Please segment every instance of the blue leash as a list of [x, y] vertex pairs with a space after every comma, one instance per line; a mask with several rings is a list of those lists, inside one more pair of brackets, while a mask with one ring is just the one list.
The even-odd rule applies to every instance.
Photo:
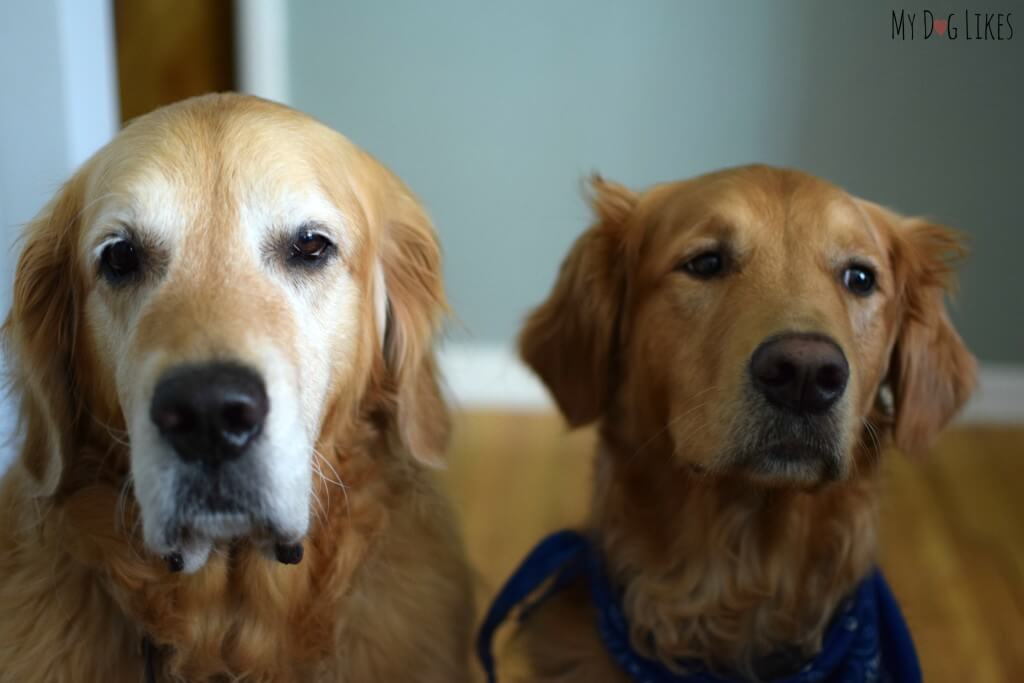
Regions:
[[[735, 679], [726, 679], [710, 672], [698, 662], [680, 662], [685, 673], [676, 673], [657, 661], [641, 656], [631, 646], [628, 622], [619, 604], [618, 595], [606, 577], [601, 556], [587, 537], [574, 531], [560, 531], [544, 539], [525, 559], [497, 595], [479, 631], [476, 647], [478, 657], [490, 683], [497, 683], [492, 643], [497, 630], [521, 604], [525, 613], [582, 576], [586, 576], [599, 634], [608, 652], [628, 676], [637, 683], [734, 683]], [[921, 683], [922, 677], [912, 640], [897, 603], [882, 575], [876, 570], [863, 580], [840, 608], [826, 631], [821, 651], [796, 674], [774, 680], [769, 683]], [[526, 599], [550, 580], [551, 584], [541, 596], [529, 604]]]
[[494, 600], [479, 631], [477, 642], [477, 655], [488, 677], [488, 683], [496, 683], [493, 652], [493, 640], [495, 633], [514, 608], [522, 603], [547, 580], [557, 574], [556, 584], [569, 582], [564, 570], [579, 560], [587, 545], [586, 539], [579, 534], [571, 531], [560, 531], [546, 538], [533, 550], [508, 580]]

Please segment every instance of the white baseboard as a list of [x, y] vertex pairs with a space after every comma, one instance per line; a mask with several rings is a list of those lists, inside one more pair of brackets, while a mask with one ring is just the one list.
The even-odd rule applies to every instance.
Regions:
[[1024, 423], [1024, 366], [1011, 364], [984, 363], [980, 366], [978, 378], [979, 382], [977, 390], [959, 417], [959, 422], [970, 423], [990, 423], [1017, 424]]
[[471, 409], [492, 409], [538, 411], [554, 410], [554, 404], [545, 387], [510, 348], [500, 345], [453, 345], [444, 346], [440, 351], [440, 363], [450, 399], [455, 407]]
[[[549, 411], [554, 409], [552, 400], [543, 385], [509, 348], [501, 345], [470, 345], [452, 344], [441, 349], [440, 361], [453, 404], [456, 408], [532, 411]], [[1024, 365], [982, 364], [979, 374], [979, 388], [957, 420], [963, 423], [1024, 424]]]

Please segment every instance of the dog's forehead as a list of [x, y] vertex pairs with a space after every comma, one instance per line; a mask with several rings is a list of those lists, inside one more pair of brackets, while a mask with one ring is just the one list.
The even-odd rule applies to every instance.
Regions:
[[724, 243], [740, 259], [759, 253], [758, 263], [792, 264], [801, 262], [833, 264], [854, 255], [868, 256], [880, 263], [885, 263], [885, 235], [872, 224], [858, 200], [837, 186], [802, 172], [763, 166], [749, 166], [717, 172], [686, 181], [658, 186], [642, 195], [636, 217], [646, 230], [647, 257], [651, 259], [652, 272], [661, 272], [698, 247]]
[[131, 126], [113, 143], [98, 165], [89, 188], [96, 216], [92, 240], [122, 224], [170, 246], [185, 238], [199, 238], [230, 234], [258, 238], [269, 230], [290, 230], [308, 222], [327, 226], [345, 249], [357, 222], [343, 187], [345, 157], [329, 155], [329, 150], [338, 148], [337, 134], [302, 116], [261, 115], [227, 111], [218, 118], [198, 117], [187, 112], [133, 130]]
[[785, 228], [798, 239], [804, 240], [809, 244], [816, 244], [839, 249], [854, 249], [883, 252], [882, 237], [872, 224], [857, 199], [837, 187], [818, 181], [816, 185], [809, 188], [801, 188], [792, 195]]
[[819, 178], [798, 171], [766, 167], [742, 168], [732, 176], [711, 184], [708, 194], [708, 211], [725, 223], [737, 228], [739, 238], [764, 234], [780, 244], [775, 238], [783, 236], [808, 246], [839, 245], [850, 247], [873, 247], [879, 245], [879, 237], [855, 199], [840, 188]]

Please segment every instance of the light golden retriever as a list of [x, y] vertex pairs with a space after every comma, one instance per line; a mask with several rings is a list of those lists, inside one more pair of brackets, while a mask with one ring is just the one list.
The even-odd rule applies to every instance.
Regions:
[[472, 614], [468, 575], [452, 514], [424, 465], [438, 464], [446, 447], [449, 425], [432, 358], [432, 339], [445, 308], [438, 244], [428, 218], [403, 184], [380, 164], [329, 128], [283, 106], [239, 95], [212, 95], [180, 103], [136, 120], [77, 172], [26, 232], [5, 334], [24, 424], [20, 459], [4, 479], [0, 499], [0, 681], [140, 682], [148, 665], [158, 681], [463, 681], [467, 675], [466, 653]]
[[[714, 670], [766, 679], [794, 670], [815, 653], [836, 607], [876, 562], [876, 515], [881, 451], [891, 435], [904, 451], [922, 451], [964, 403], [974, 384], [975, 363], [946, 315], [943, 298], [951, 277], [949, 258], [962, 251], [954, 233], [923, 220], [904, 218], [801, 172], [751, 165], [636, 192], [597, 178], [593, 185], [596, 223], [575, 242], [550, 296], [530, 317], [520, 338], [522, 356], [543, 379], [571, 427], [597, 422], [600, 434], [590, 528], [621, 598], [634, 649], [670, 668], [685, 659], [701, 660]], [[591, 683], [628, 680], [600, 643], [586, 590], [577, 584], [534, 608], [505, 652], [507, 662], [526, 656], [531, 671], [523, 680]]]

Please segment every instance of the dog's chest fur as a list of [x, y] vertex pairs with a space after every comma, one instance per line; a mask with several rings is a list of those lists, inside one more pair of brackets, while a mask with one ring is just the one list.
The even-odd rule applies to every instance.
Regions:
[[[796, 657], [813, 655], [840, 599], [868, 573], [875, 559], [876, 477], [872, 474], [812, 491], [759, 491], [739, 482], [714, 480], [684, 471], [671, 475], [640, 457], [618, 458], [606, 451], [599, 454], [591, 524], [597, 531], [613, 584], [623, 588], [622, 606], [630, 624], [633, 643], [644, 656], [669, 662], [695, 658], [754, 676], [761, 665], [780, 652], [794, 653]], [[532, 613], [514, 640], [512, 660], [527, 660], [535, 680], [624, 682], [619, 668], [603, 650], [585, 588], [578, 586], [550, 599]], [[569, 633], [574, 640], [564, 648], [552, 644], [564, 644]], [[564, 679], [565, 671], [579, 672]]]
[[[384, 466], [349, 452], [338, 466], [348, 493], [319, 486], [320, 505], [302, 564], [282, 566], [245, 542], [215, 555], [196, 575], [172, 574], [119, 527], [133, 516], [119, 507], [119, 490], [105, 483], [81, 488], [48, 510], [35, 510], [33, 501], [22, 497], [15, 476], [6, 478], [2, 501], [7, 512], [1, 532], [9, 552], [0, 562], [0, 607], [5, 613], [34, 614], [36, 619], [6, 620], [0, 628], [0, 644], [20, 651], [0, 652], [7, 681], [105, 680], [138, 683], [143, 677], [142, 637], [147, 635], [156, 646], [157, 680], [219, 681], [244, 671], [252, 681], [398, 680], [416, 659], [429, 680], [459, 681], [465, 670], [460, 661], [471, 621], [471, 606], [465, 591], [468, 579], [452, 548], [458, 547], [446, 505], [422, 474], [392, 462]], [[424, 633], [420, 626], [439, 618], [465, 626], [466, 633]], [[436, 589], [430, 597], [414, 594], [425, 584]], [[396, 645], [388, 654], [379, 649], [380, 642]]]

